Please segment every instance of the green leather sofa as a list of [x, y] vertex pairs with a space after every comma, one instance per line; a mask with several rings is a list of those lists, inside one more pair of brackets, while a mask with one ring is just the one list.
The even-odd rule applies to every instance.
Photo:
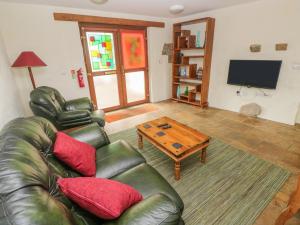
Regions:
[[47, 86], [43, 86], [35, 89], [31, 92], [30, 97], [30, 106], [34, 115], [43, 117], [51, 121], [59, 130], [63, 130], [71, 128], [96, 122], [101, 126], [104, 127], [105, 124], [104, 113], [102, 110], [93, 110], [93, 106], [89, 98], [82, 98], [66, 101], [62, 95], [55, 89]]
[[183, 225], [184, 223], [181, 217], [184, 206], [180, 197], [164, 178], [153, 168], [147, 164], [143, 156], [124, 140], [111, 143], [104, 130], [95, 123], [91, 124], [69, 133], [73, 138], [92, 144], [97, 150], [97, 177], [112, 179], [131, 185], [142, 193], [144, 200], [128, 209], [116, 220], [108, 221], [102, 220], [92, 215], [69, 200], [60, 192], [56, 183], [57, 177], [75, 177], [80, 176], [58, 160], [52, 153], [57, 130], [48, 120], [40, 117], [29, 117], [16, 119], [7, 124], [0, 133], [0, 225], [7, 225], [133, 225]]

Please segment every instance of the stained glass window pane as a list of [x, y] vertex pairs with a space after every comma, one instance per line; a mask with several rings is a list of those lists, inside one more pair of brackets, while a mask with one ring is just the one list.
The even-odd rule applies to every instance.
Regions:
[[125, 69], [132, 69], [143, 68], [146, 66], [145, 47], [145, 40], [144, 33], [140, 32], [132, 31], [122, 31], [121, 34], [122, 49], [123, 57], [123, 61]]
[[112, 33], [96, 32], [87, 32], [86, 34], [90, 59], [92, 70], [92, 72], [99, 72], [112, 70], [116, 70], [115, 56], [114, 47], [114, 42], [113, 35]]

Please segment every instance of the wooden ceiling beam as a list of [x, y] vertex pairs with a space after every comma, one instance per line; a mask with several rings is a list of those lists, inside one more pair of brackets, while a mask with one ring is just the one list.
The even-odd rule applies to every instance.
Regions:
[[103, 17], [97, 16], [83, 15], [66, 13], [54, 13], [54, 20], [61, 21], [72, 21], [86, 23], [99, 23], [103, 24], [122, 25], [134, 26], [147, 27], [157, 27], [164, 28], [166, 23], [162, 22], [151, 21], [137, 20], [130, 19], [116, 18]]

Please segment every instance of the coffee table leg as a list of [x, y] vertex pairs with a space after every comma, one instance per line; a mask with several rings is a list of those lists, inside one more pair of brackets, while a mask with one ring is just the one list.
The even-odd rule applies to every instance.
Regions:
[[142, 135], [138, 133], [138, 147], [139, 149], [143, 149], [143, 136]]
[[204, 163], [206, 162], [206, 148], [204, 148], [201, 153], [201, 162]]
[[180, 162], [175, 162], [175, 180], [179, 180], [180, 178]]

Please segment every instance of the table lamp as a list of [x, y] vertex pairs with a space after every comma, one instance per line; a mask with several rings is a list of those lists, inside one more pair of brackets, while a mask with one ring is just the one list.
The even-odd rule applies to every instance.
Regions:
[[32, 71], [31, 67], [40, 67], [47, 66], [34, 52], [30, 51], [24, 51], [26, 52], [22, 52], [13, 64], [12, 67], [27, 67], [29, 72], [30, 77], [34, 90], [36, 87]]

